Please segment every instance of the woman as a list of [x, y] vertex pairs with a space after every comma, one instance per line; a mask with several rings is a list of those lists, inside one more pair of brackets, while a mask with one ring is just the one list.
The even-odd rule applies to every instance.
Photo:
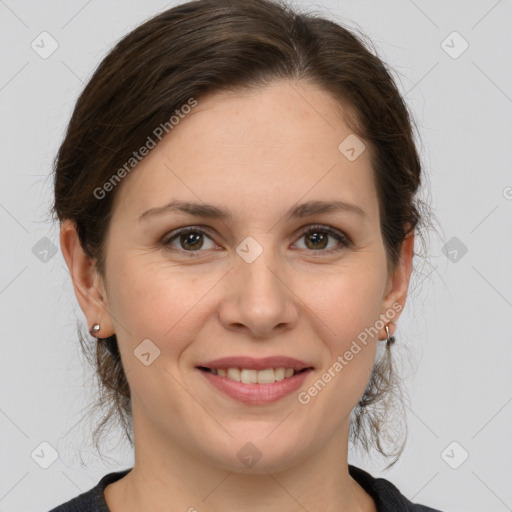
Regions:
[[414, 255], [414, 237], [423, 219], [415, 196], [421, 182], [421, 170], [408, 111], [385, 65], [353, 34], [336, 23], [266, 0], [202, 0], [179, 5], [149, 20], [122, 39], [100, 64], [78, 101], [56, 161], [54, 213], [61, 223], [61, 248], [72, 277], [75, 293], [97, 345], [97, 371], [103, 386], [103, 400], [110, 400], [135, 450], [134, 468], [106, 475], [94, 488], [53, 511], [215, 511], [219, 510], [278, 511], [424, 511], [433, 509], [411, 503], [394, 485], [347, 463], [349, 440], [388, 455], [381, 443], [382, 413], [395, 389], [392, 361], [393, 335], [405, 304]]

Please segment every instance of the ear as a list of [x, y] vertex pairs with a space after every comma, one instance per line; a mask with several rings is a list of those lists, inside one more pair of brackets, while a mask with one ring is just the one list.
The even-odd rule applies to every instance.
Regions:
[[[388, 280], [388, 284], [381, 311], [381, 317], [388, 325], [388, 322], [394, 322], [389, 324], [390, 337], [396, 332], [396, 324], [402, 311], [405, 306], [412, 268], [412, 262], [414, 254], [414, 230], [411, 230], [402, 243], [400, 258], [398, 263], [393, 273]], [[384, 327], [379, 334], [379, 339], [383, 340], [387, 339], [387, 334]]]
[[100, 324], [100, 329], [94, 336], [105, 338], [115, 333], [111, 319], [106, 291], [103, 281], [96, 268], [95, 260], [90, 258], [82, 248], [74, 222], [70, 220], [66, 220], [61, 223], [60, 236], [60, 244], [63, 255], [70, 273], [76, 297], [87, 320], [88, 330], [95, 324]]

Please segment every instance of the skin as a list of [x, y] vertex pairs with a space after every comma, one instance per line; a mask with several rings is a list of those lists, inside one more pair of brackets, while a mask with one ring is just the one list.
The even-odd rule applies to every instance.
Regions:
[[[198, 100], [198, 104], [118, 186], [107, 240], [105, 277], [101, 277], [80, 246], [73, 224], [65, 220], [61, 230], [61, 248], [73, 279], [76, 296], [90, 326], [100, 323], [100, 338], [116, 333], [132, 397], [136, 465], [126, 477], [106, 487], [105, 498], [112, 512], [143, 510], [168, 511], [210, 511], [243, 510], [272, 512], [308, 510], [376, 512], [375, 503], [348, 473], [347, 463], [349, 416], [366, 388], [375, 359], [378, 339], [387, 339], [383, 327], [307, 406], [299, 403], [296, 395], [313, 384], [366, 328], [372, 326], [396, 304], [405, 305], [413, 255], [413, 233], [403, 242], [400, 262], [392, 274], [388, 273], [379, 217], [377, 193], [367, 150], [350, 162], [337, 147], [352, 132], [339, 114], [338, 104], [328, 93], [310, 84], [283, 81], [249, 92], [217, 93]], [[288, 355], [305, 361], [315, 367], [299, 391], [268, 405], [241, 404], [215, 390], [195, 367], [198, 361], [233, 355]], [[221, 221], [174, 212], [137, 221], [143, 211], [166, 204], [173, 198], [230, 208], [234, 219]], [[290, 207], [309, 200], [345, 200], [356, 204], [366, 212], [365, 217], [348, 212], [325, 213], [288, 220], [283, 217]], [[178, 228], [197, 225], [209, 228], [195, 252], [177, 237], [172, 242], [173, 251], [164, 245], [164, 237]], [[316, 242], [312, 233], [299, 232], [315, 223], [345, 233], [353, 243], [345, 247], [330, 235], [327, 245]], [[253, 263], [247, 263], [235, 250], [246, 236], [254, 237], [264, 251]], [[146, 367], [132, 352], [147, 337], [159, 348], [161, 355]], [[236, 454], [248, 441], [254, 444], [263, 456], [251, 469], [243, 465]], [[396, 325], [388, 324], [392, 335]]]

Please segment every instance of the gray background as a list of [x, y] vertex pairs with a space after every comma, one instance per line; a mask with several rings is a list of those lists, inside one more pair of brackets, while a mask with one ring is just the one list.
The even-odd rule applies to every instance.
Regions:
[[[429, 260], [418, 268], [393, 349], [404, 359], [403, 374], [410, 399], [408, 409], [409, 441], [400, 462], [387, 472], [383, 460], [352, 453], [350, 462], [392, 481], [411, 500], [454, 512], [512, 510], [511, 384], [512, 326], [512, 88], [511, 51], [512, 1], [410, 1], [355, 1], [295, 2], [317, 8], [368, 34], [382, 56], [399, 74], [399, 85], [417, 119], [422, 138], [421, 151], [429, 181], [424, 197], [430, 200], [440, 223], [437, 234], [431, 235]], [[161, 1], [32, 1], [0, 0], [0, 92], [2, 157], [0, 177], [0, 221], [2, 240], [0, 274], [1, 378], [0, 425], [0, 511], [44, 511], [94, 486], [105, 473], [132, 466], [133, 460], [127, 445], [112, 435], [108, 460], [98, 460], [90, 445], [91, 427], [81, 419], [96, 391], [88, 366], [81, 356], [75, 332], [75, 318], [84, 319], [74, 297], [67, 269], [58, 247], [58, 229], [44, 217], [51, 199], [51, 180], [47, 178], [79, 91], [113, 43], [149, 16], [174, 4]], [[59, 43], [56, 52], [44, 59], [30, 45], [45, 30]], [[470, 45], [460, 56], [465, 41]], [[53, 449], [59, 458], [52, 462]]]

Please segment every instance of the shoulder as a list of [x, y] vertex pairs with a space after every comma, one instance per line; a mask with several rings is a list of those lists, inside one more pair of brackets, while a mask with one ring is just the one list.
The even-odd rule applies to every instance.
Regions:
[[374, 500], [376, 504], [378, 512], [441, 512], [441, 511], [419, 504], [414, 504], [409, 500], [398, 490], [396, 486], [389, 481], [383, 478], [375, 478], [367, 472], [355, 466], [349, 465], [349, 473]]
[[101, 478], [97, 485], [87, 491], [64, 503], [48, 512], [110, 512], [107, 506], [104, 496], [104, 491], [107, 485], [120, 479], [128, 473], [132, 468], [124, 470], [110, 473]]

